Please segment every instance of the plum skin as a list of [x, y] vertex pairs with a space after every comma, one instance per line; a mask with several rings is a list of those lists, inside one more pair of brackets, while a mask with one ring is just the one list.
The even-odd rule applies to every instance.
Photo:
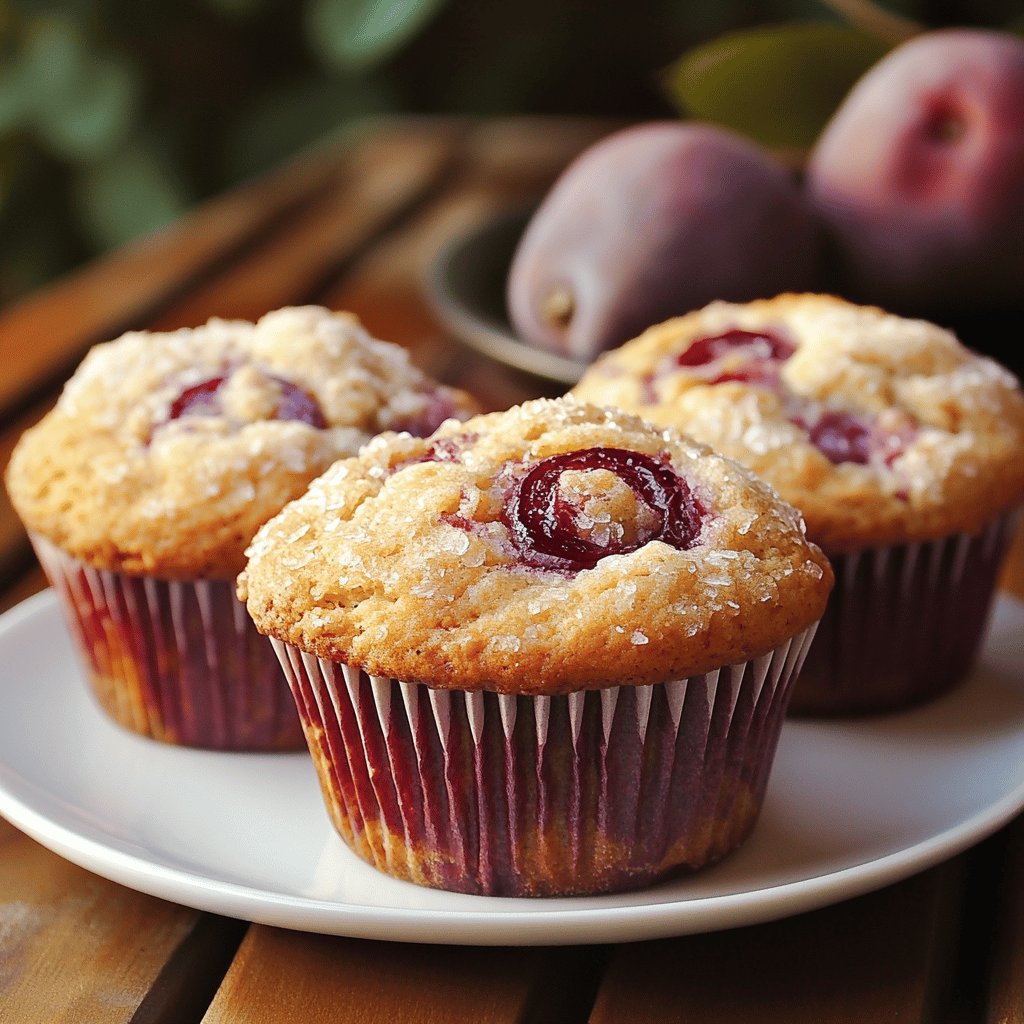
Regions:
[[842, 289], [852, 297], [905, 312], [937, 312], [1018, 303], [1024, 275], [1024, 40], [987, 30], [950, 29], [920, 35], [892, 51], [856, 84], [825, 129], [809, 158], [806, 182], [809, 197], [833, 236]]
[[751, 142], [723, 129], [695, 123], [654, 122], [619, 131], [588, 148], [563, 173], [535, 213], [517, 249], [509, 274], [507, 297], [511, 321], [523, 340], [584, 361], [633, 337], [650, 325], [717, 300], [746, 301], [788, 290], [811, 290], [817, 285], [820, 261], [820, 231], [791, 175]]

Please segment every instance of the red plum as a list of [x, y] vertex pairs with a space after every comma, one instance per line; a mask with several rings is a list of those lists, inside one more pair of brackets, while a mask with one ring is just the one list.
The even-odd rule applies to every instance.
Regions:
[[1024, 288], [1024, 40], [989, 30], [951, 29], [921, 35], [893, 50], [855, 85], [817, 142], [808, 165], [807, 190], [834, 240], [841, 286], [853, 297], [905, 312], [937, 312], [1019, 304]]

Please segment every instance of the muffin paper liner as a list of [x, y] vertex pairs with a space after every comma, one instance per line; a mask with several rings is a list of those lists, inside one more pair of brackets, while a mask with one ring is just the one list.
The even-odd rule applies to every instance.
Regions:
[[437, 689], [378, 676], [272, 641], [297, 702], [331, 819], [341, 836], [359, 856], [390, 875], [446, 890], [512, 896], [593, 893], [639, 887], [676, 869], [698, 867], [723, 857], [748, 835], [760, 810], [790, 691], [814, 635], [813, 626], [761, 658], [679, 681], [536, 697]]
[[172, 581], [94, 569], [37, 535], [31, 539], [42, 566], [62, 600], [63, 609], [99, 703], [114, 720], [131, 731], [169, 743], [223, 750], [300, 750], [305, 746], [301, 725], [269, 642], [256, 631], [230, 580]]
[[978, 535], [957, 534], [934, 541], [868, 549], [831, 557], [836, 584], [790, 706], [791, 713], [813, 715], [865, 714], [905, 708], [943, 694], [966, 676], [976, 656], [994, 594], [999, 568], [1018, 519], [1017, 512], [992, 522]]

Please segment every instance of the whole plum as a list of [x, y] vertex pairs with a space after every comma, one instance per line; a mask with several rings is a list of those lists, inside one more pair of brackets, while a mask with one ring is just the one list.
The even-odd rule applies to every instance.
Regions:
[[873, 67], [852, 89], [818, 141], [809, 161], [807, 180], [809, 195], [833, 235], [842, 287], [854, 297], [906, 312], [934, 312], [1019, 302], [1024, 284], [1024, 41], [993, 31], [957, 29], [927, 33], [902, 45]]
[[815, 286], [819, 263], [819, 228], [787, 171], [755, 145], [725, 130], [694, 123], [655, 122], [619, 131], [589, 148], [565, 170], [532, 218], [513, 259], [508, 282], [508, 307], [513, 324], [524, 340], [584, 361], [623, 342], [652, 324], [718, 299], [742, 301]]

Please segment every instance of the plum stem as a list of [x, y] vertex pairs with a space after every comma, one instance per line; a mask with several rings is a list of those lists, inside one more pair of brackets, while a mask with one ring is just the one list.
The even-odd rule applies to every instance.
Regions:
[[549, 324], [563, 330], [567, 329], [571, 324], [575, 311], [575, 300], [571, 291], [566, 286], [558, 286], [548, 293], [541, 303], [541, 311], [544, 318]]

